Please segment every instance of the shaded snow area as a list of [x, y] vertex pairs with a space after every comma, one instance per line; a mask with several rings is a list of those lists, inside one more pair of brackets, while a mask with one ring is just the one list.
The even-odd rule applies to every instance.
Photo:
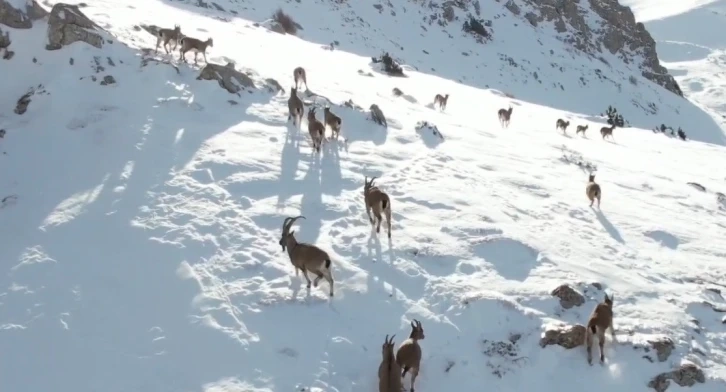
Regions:
[[[726, 390], [726, 163], [722, 132], [711, 116], [719, 109], [678, 97], [612, 61], [601, 72], [625, 75], [621, 92], [596, 79], [578, 88], [578, 76], [556, 71], [567, 89], [554, 88], [552, 103], [506, 73], [481, 71], [493, 84], [487, 89], [468, 56], [452, 58], [451, 53], [505, 50], [524, 53], [537, 39], [585, 69], [595, 63], [565, 50], [565, 44], [502, 17], [491, 42], [445, 38], [446, 30], [418, 34], [417, 24], [382, 22], [372, 4], [356, 6], [373, 24], [370, 31], [347, 32], [336, 5], [307, 2], [281, 4], [302, 27], [297, 36], [274, 33], [261, 25], [279, 5], [259, 0], [204, 2], [206, 9], [178, 1], [99, 0], [79, 9], [111, 35], [101, 49], [79, 42], [48, 52], [46, 21], [36, 21], [32, 30], [9, 29], [14, 57], [0, 62], [3, 68], [0, 153], [0, 390], [11, 392], [192, 392], [376, 392], [385, 336], [394, 335], [395, 350], [409, 336], [413, 319], [420, 321], [425, 335], [415, 391], [680, 391], [713, 392]], [[330, 256], [335, 296], [324, 279], [309, 289], [279, 244], [284, 219], [300, 215], [291, 228], [298, 241], [315, 244]], [[632, 94], [661, 101], [667, 120], [624, 113], [631, 124], [662, 123], [689, 128], [686, 141], [627, 125], [602, 138], [607, 105], [626, 106]], [[222, 75], [223, 81], [204, 80], [190, 53], [184, 65], [178, 52], [155, 54], [156, 37], [140, 26], [152, 24], [171, 29], [178, 23], [184, 35], [214, 42], [206, 51], [209, 62], [219, 66], [201, 74]], [[431, 48], [402, 67], [405, 77], [388, 77], [372, 60], [366, 43], [388, 28], [409, 54], [418, 45]], [[583, 326], [606, 294], [613, 297], [615, 341], [606, 333], [603, 365], [595, 338], [592, 365], [587, 363]], [[367, 218], [363, 192], [366, 176], [389, 196], [392, 215], [391, 240], [384, 222], [377, 234]], [[319, 154], [312, 151], [306, 112], [314, 106], [321, 122], [327, 105], [343, 121], [339, 140], [325, 140]], [[306, 106], [300, 129], [287, 120], [294, 67], [305, 67], [309, 91], [302, 85], [297, 93]], [[586, 190], [591, 172], [602, 192], [591, 208]], [[329, 7], [329, 42], [315, 41]], [[373, 103], [385, 114], [387, 127], [370, 120]], [[497, 112], [512, 107], [509, 127], [501, 127]], [[450, 95], [444, 111], [433, 105], [435, 94]], [[13, 112], [24, 94], [29, 102], [23, 115]], [[481, 11], [505, 7], [502, 3], [486, 2]], [[565, 131], [555, 128], [558, 118], [570, 122]], [[397, 0], [410, 11], [421, 5]], [[400, 12], [397, 21], [413, 17]]]

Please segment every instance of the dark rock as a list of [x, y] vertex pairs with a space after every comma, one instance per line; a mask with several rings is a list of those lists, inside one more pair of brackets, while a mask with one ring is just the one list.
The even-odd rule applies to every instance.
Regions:
[[659, 362], [663, 362], [667, 360], [675, 347], [674, 343], [671, 339], [667, 338], [660, 338], [662, 339], [650, 340], [648, 342], [649, 344], [656, 353]]
[[540, 346], [544, 348], [544, 347], [555, 344], [563, 347], [567, 349], [571, 349], [584, 344], [586, 329], [583, 325], [576, 324], [572, 326], [554, 329], [545, 331], [544, 335], [540, 340]]
[[378, 124], [387, 127], [387, 120], [380, 108], [376, 104], [372, 104], [370, 107], [371, 117], [372, 120]]
[[32, 21], [45, 17], [48, 13], [34, 0], [23, 9], [17, 9], [5, 0], [0, 0], [0, 23], [12, 28], [21, 29], [28, 29], [32, 27]]
[[235, 94], [246, 88], [254, 89], [255, 87], [254, 81], [248, 76], [239, 71], [235, 70], [233, 63], [229, 63], [225, 66], [209, 63], [202, 70], [200, 74], [197, 78], [199, 80], [217, 80], [220, 86], [229, 92]]
[[47, 50], [55, 50], [78, 41], [84, 42], [97, 48], [103, 47], [104, 39], [100, 33], [103, 30], [81, 12], [78, 6], [61, 3], [56, 3], [52, 8], [48, 22], [48, 43], [46, 47]]
[[560, 305], [565, 309], [569, 309], [576, 306], [579, 306], [585, 303], [585, 299], [583, 295], [578, 292], [570, 286], [566, 284], [563, 284], [552, 291], [551, 295], [559, 298]]
[[663, 392], [667, 390], [670, 385], [670, 381], [673, 381], [681, 387], [692, 386], [698, 383], [705, 383], [705, 376], [702, 370], [695, 365], [691, 364], [684, 364], [677, 369], [672, 371], [659, 374], [648, 383], [648, 387], [653, 388], [658, 392]]
[[100, 83], [102, 85], [108, 85], [115, 84], [116, 82], [115, 78], [111, 75], [106, 75]]

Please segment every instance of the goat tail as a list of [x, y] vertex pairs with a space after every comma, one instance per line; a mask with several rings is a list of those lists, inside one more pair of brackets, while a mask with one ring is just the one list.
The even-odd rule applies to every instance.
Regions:
[[593, 335], [597, 333], [597, 327], [595, 323], [591, 322], [592, 323], [589, 323], [588, 327], [590, 331]]
[[325, 262], [325, 267], [326, 269], [330, 269], [331, 263], [332, 263], [330, 259], [326, 259]]
[[389, 201], [387, 199], [383, 199], [381, 202], [381, 206], [382, 210], [386, 210], [389, 206]]

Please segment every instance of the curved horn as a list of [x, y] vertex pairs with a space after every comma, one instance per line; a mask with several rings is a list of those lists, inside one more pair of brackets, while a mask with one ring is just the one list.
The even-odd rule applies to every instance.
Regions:
[[296, 220], [300, 218], [305, 219], [307, 219], [303, 216], [296, 216], [298, 217], [290, 218], [289, 218], [290, 220], [286, 227], [286, 232], [289, 232], [290, 227], [293, 225]]
[[286, 217], [283, 223], [282, 230], [283, 236], [286, 233], [287, 229], [287, 225], [288, 221], [292, 219], [291, 217]]
[[368, 181], [369, 186], [373, 186], [373, 184], [374, 180], [378, 177], [372, 177], [369, 182]]
[[395, 334], [391, 336], [388, 342], [389, 344], [393, 345], [393, 341], [396, 335]]

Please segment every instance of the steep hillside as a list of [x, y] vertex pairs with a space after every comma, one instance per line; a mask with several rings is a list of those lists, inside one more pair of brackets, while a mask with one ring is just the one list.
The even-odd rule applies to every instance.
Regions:
[[[268, 392], [273, 391], [376, 391], [383, 338], [395, 334], [396, 347], [408, 336], [413, 318], [426, 330], [417, 392], [497, 390], [587, 390], [594, 392], [665, 390], [722, 391], [726, 383], [726, 337], [723, 260], [726, 253], [723, 145], [658, 136], [646, 129], [616, 128], [612, 139], [599, 136], [605, 120], [593, 115], [613, 103], [630, 122], [674, 122], [689, 114], [701, 128], [686, 128], [690, 137], [717, 141], [719, 131], [708, 116], [682, 98], [640, 77], [635, 85], [623, 82], [620, 92], [611, 81], [641, 73], [623, 67], [601, 69], [610, 81], [594, 78], [578, 88], [573, 69], [586, 70], [590, 60], [567, 50], [554, 35], [524, 33], [508, 12], [493, 21], [494, 39], [484, 44], [445, 35], [456, 26], [429, 29], [425, 42], [403, 22], [416, 19], [362, 6], [354, 12], [373, 26], [348, 39], [355, 27], [346, 23], [327, 35], [340, 46], [314, 38], [344, 21], [332, 3], [291, 3], [285, 7], [303, 27], [299, 37], [272, 33], [263, 22], [272, 12], [250, 2], [215, 4], [238, 17], [175, 2], [96, 1], [79, 9], [60, 7], [28, 29], [2, 27], [12, 40], [2, 82], [0, 201], [0, 375], [4, 391], [140, 391]], [[308, 107], [328, 104], [342, 119], [341, 141], [328, 141], [319, 155], [311, 151], [306, 120], [299, 130], [286, 121], [293, 68], [304, 65], [311, 90], [299, 92]], [[300, 215], [293, 228], [298, 240], [317, 244], [331, 255], [336, 287], [330, 299], [326, 282], [308, 290], [279, 244], [283, 219]], [[178, 53], [154, 55], [153, 25], [172, 28], [177, 22], [189, 37], [214, 38], [206, 66], [180, 63]], [[587, 365], [583, 324], [606, 293], [614, 296], [616, 342], [605, 342], [605, 365]], [[564, 70], [542, 65], [541, 84], [527, 77], [516, 56], [517, 69], [486, 61], [504, 48], [508, 36], [509, 52], [524, 55], [540, 38]], [[366, 175], [390, 195], [393, 215], [392, 239], [372, 231], [362, 200]], [[385, 49], [406, 61], [405, 77], [387, 77], [369, 57]], [[656, 118], [625, 107], [632, 97], [659, 100], [680, 110], [660, 109]], [[406, 50], [366, 47], [386, 27]], [[584, 190], [591, 171], [602, 188], [602, 205], [591, 207]], [[367, 108], [376, 103], [388, 118], [387, 128], [370, 121]], [[501, 128], [496, 111], [512, 106], [511, 126]], [[436, 93], [451, 94], [445, 112], [431, 106]], [[554, 128], [557, 118], [573, 120], [566, 133]], [[589, 125], [585, 135], [575, 134], [576, 125]]]
[[660, 57], [675, 76], [689, 100], [696, 102], [709, 110], [723, 128], [726, 123], [726, 104], [724, 100], [724, 92], [726, 88], [726, 1], [702, 0], [691, 0], [665, 5], [660, 3], [640, 0], [628, 0], [629, 5], [633, 5], [636, 14], [653, 33], [658, 45]]

